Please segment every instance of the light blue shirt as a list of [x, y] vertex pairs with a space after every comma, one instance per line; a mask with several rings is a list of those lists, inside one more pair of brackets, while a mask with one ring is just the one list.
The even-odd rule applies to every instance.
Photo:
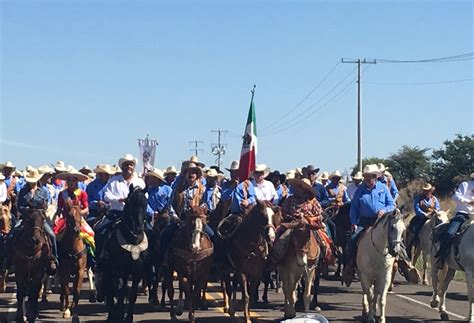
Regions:
[[86, 192], [88, 196], [89, 209], [92, 210], [97, 210], [98, 208], [97, 203], [100, 201], [104, 201], [104, 188], [107, 184], [107, 182], [103, 183], [97, 178], [96, 179], [87, 185]]
[[148, 195], [147, 214], [149, 218], [152, 218], [155, 212], [160, 212], [167, 208], [169, 204], [172, 191], [171, 187], [163, 182], [162, 184], [156, 187], [152, 188], [148, 191]]
[[379, 211], [382, 210], [386, 213], [394, 210], [395, 206], [394, 201], [386, 185], [377, 181], [373, 188], [370, 190], [364, 182], [359, 186], [354, 194], [350, 208], [350, 219], [352, 224], [356, 225], [360, 225], [359, 223], [361, 218], [367, 218], [371, 219], [376, 218]]
[[[396, 201], [399, 195], [399, 192], [396, 185], [395, 181], [392, 179], [391, 178], [390, 185], [390, 192], [392, 197], [394, 201]], [[377, 180], [387, 186], [388, 181], [386, 176], [383, 176], [383, 178], [378, 178]]]
[[[420, 205], [420, 202], [426, 206], [427, 207], [431, 207], [431, 199], [423, 196], [424, 195], [420, 195], [415, 198], [414, 203], [414, 208], [416, 216], [423, 217], [427, 216], [427, 212], [423, 211]], [[438, 199], [434, 196], [431, 197], [434, 199], [434, 206], [435, 210], [440, 210], [440, 205]]]
[[[231, 213], [233, 214], [237, 214], [242, 212], [243, 210], [241, 207], [240, 203], [244, 200], [244, 182], [241, 182], [235, 189], [233, 192], [232, 196]], [[249, 201], [249, 205], [256, 204], [256, 193], [253, 185], [251, 183], [248, 185], [247, 200]]]
[[327, 207], [329, 203], [329, 197], [325, 186], [322, 184], [318, 182], [315, 182], [313, 185], [314, 190], [315, 188], [316, 194], [316, 198], [320, 204], [323, 208]]

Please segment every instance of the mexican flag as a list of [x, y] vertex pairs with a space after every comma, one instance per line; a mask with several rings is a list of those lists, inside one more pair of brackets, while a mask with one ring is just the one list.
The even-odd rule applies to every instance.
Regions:
[[254, 90], [253, 90], [246, 126], [243, 138], [243, 143], [241, 152], [239, 172], [240, 181], [247, 180], [255, 169], [256, 162], [257, 144], [256, 122], [255, 113], [255, 108], [253, 100], [254, 94]]

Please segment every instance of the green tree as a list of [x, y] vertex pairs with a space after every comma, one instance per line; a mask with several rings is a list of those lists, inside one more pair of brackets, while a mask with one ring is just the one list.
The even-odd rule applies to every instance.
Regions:
[[411, 147], [405, 145], [396, 153], [391, 155], [388, 159], [386, 164], [389, 168], [390, 173], [392, 174], [397, 183], [405, 184], [416, 179], [421, 179], [425, 180], [429, 179], [431, 166], [430, 162], [430, 158], [426, 153], [431, 149], [427, 148]]
[[[387, 159], [385, 159], [377, 157], [371, 157], [367, 158], [364, 158], [362, 161], [362, 168], [370, 164], [376, 164], [383, 163], [385, 166], [387, 163]], [[351, 176], [355, 175], [355, 174], [359, 169], [357, 163], [353, 168], [351, 174]]]
[[454, 140], [450, 141], [448, 140], [444, 142], [444, 147], [434, 151], [432, 156], [433, 160], [432, 175], [437, 191], [441, 194], [448, 194], [452, 192], [454, 188], [472, 172], [474, 171], [474, 135], [469, 135], [465, 136], [457, 134]]

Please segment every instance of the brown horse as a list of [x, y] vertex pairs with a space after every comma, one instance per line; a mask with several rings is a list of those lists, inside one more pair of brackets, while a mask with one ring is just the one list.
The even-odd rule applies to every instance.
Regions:
[[16, 319], [20, 322], [24, 322], [23, 303], [25, 296], [29, 296], [26, 308], [27, 316], [29, 322], [34, 322], [38, 314], [38, 298], [41, 287], [42, 280], [47, 268], [51, 253], [51, 249], [48, 242], [48, 238], [44, 231], [44, 226], [45, 216], [43, 210], [30, 209], [26, 214], [23, 224], [23, 229], [17, 235], [13, 245], [12, 256], [12, 260], [15, 270], [15, 277], [17, 288], [17, 308]]
[[170, 251], [170, 267], [176, 271], [178, 276], [180, 293], [177, 308], [174, 307], [173, 300], [173, 287], [169, 285], [169, 296], [171, 296], [171, 310], [170, 312], [172, 319], [176, 319], [176, 315], [182, 314], [184, 306], [183, 293], [184, 291], [189, 310], [188, 318], [190, 322], [195, 322], [194, 311], [201, 297], [201, 293], [206, 287], [213, 259], [213, 245], [209, 237], [204, 233], [203, 228], [207, 221], [206, 214], [208, 210], [204, 207], [194, 207], [186, 214], [184, 225], [177, 233], [171, 244]]
[[[11, 216], [9, 207], [5, 205], [0, 205], [0, 263], [3, 263], [5, 256], [5, 244], [6, 238], [11, 228]], [[0, 278], [0, 293], [5, 293], [6, 280], [8, 273], [5, 269]]]
[[[77, 315], [76, 310], [80, 296], [80, 292], [87, 263], [87, 252], [86, 247], [80, 235], [81, 229], [82, 217], [79, 206], [71, 206], [68, 215], [66, 215], [66, 227], [58, 247], [60, 261], [58, 270], [61, 286], [61, 294], [60, 298], [61, 304], [61, 310], [63, 313], [63, 318], [69, 318], [72, 312], [73, 316]], [[70, 277], [74, 275], [73, 284], [73, 301], [71, 305], [69, 302], [69, 295], [70, 291], [69, 287]]]
[[[269, 246], [275, 238], [275, 229], [273, 223], [273, 205], [267, 201], [257, 201], [257, 204], [251, 207], [243, 217], [242, 222], [237, 229], [227, 242], [227, 256], [231, 265], [234, 269], [234, 281], [237, 281], [241, 287], [246, 322], [250, 322], [249, 290], [254, 291], [260, 280], [266, 264]], [[224, 299], [224, 311], [230, 314], [232, 317], [235, 316], [236, 286], [231, 286], [230, 272], [223, 275]], [[232, 302], [229, 301], [232, 296]]]

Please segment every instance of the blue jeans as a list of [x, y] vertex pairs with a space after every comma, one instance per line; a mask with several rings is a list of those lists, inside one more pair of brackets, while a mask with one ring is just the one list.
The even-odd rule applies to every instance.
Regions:
[[449, 227], [446, 233], [447, 234], [447, 238], [452, 239], [462, 225], [469, 217], [469, 215], [465, 213], [459, 212], [451, 219]]

